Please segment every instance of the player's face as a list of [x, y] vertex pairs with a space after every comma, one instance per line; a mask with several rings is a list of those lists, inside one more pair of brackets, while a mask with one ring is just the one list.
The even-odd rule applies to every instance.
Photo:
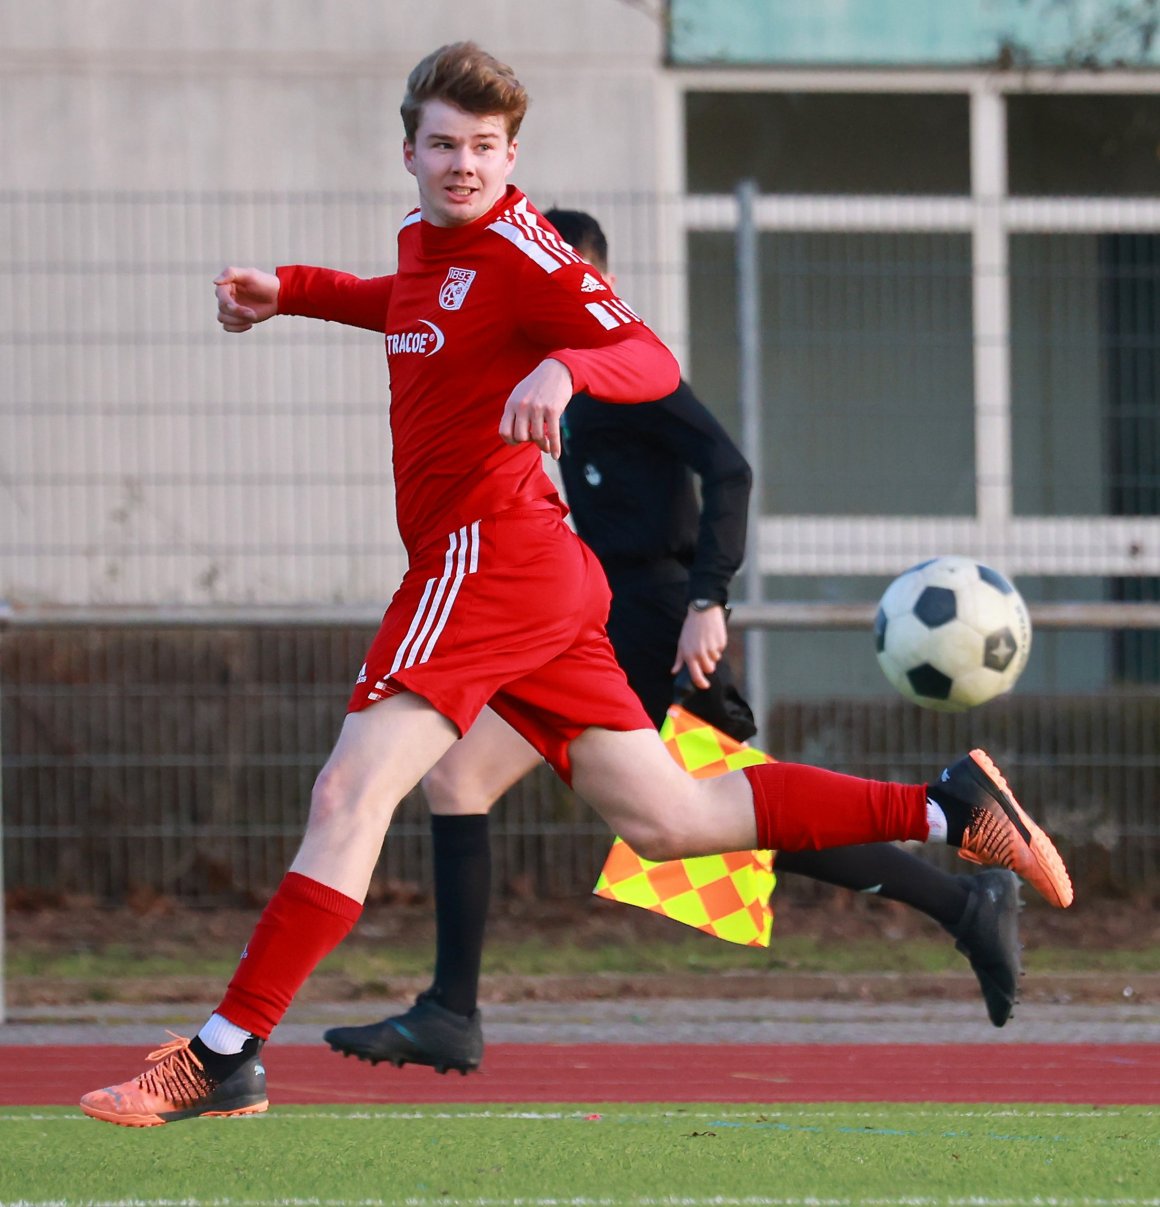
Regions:
[[500, 115], [473, 115], [441, 100], [430, 100], [424, 103], [414, 142], [404, 141], [404, 162], [407, 169], [417, 180], [422, 217], [433, 225], [450, 227], [470, 223], [485, 214], [502, 196], [515, 162], [517, 143], [507, 137], [505, 119]]

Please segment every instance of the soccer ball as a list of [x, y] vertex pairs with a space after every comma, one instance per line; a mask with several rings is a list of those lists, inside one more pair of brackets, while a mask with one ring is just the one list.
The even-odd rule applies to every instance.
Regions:
[[1010, 689], [1026, 667], [1031, 645], [1031, 625], [1026, 605], [1012, 583], [997, 571], [964, 556], [944, 556], [924, 562], [904, 572], [889, 585], [878, 605], [874, 625], [877, 656], [885, 676], [901, 694], [916, 704], [939, 711], [960, 712], [981, 704]]

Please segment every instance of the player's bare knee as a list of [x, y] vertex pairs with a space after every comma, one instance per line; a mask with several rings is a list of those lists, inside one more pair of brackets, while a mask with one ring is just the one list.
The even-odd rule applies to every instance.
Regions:
[[340, 766], [327, 765], [319, 774], [312, 789], [308, 828], [331, 825], [357, 813], [367, 821], [372, 820], [371, 814], [382, 815], [384, 827], [394, 809], [394, 803], [383, 795], [369, 792], [365, 786], [354, 781]]
[[343, 775], [328, 765], [318, 775], [312, 788], [308, 825], [313, 826], [323, 824], [332, 819], [346, 806], [346, 796], [342, 787]]
[[477, 777], [466, 776], [457, 771], [450, 771], [437, 765], [422, 778], [421, 785], [425, 799], [432, 812], [439, 814], [459, 814], [486, 812], [494, 802], [493, 795], [479, 782]]
[[471, 792], [470, 787], [465, 781], [463, 776], [440, 765], [436, 764], [421, 780], [421, 785], [425, 798], [435, 812], [450, 812], [457, 811], [457, 807]]

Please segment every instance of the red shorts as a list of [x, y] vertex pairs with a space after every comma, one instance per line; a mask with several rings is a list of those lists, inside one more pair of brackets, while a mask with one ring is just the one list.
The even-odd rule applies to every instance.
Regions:
[[486, 704], [513, 726], [570, 783], [569, 743], [590, 726], [620, 731], [653, 728], [616, 660], [605, 630], [611, 596], [603, 570], [592, 552], [575, 536], [554, 507], [530, 505], [474, 522], [414, 556], [401, 584], [390, 603], [349, 702], [348, 711], [357, 711], [404, 688], [422, 696], [465, 733]]

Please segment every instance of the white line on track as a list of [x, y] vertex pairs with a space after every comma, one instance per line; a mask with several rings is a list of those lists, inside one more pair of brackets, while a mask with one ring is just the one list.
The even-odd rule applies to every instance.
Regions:
[[[234, 1125], [264, 1126], [322, 1119], [338, 1119], [355, 1121], [436, 1119], [468, 1122], [478, 1118], [538, 1121], [571, 1121], [592, 1119], [594, 1110], [515, 1110], [487, 1109], [437, 1110], [402, 1109], [385, 1106], [381, 1108], [336, 1109], [276, 1108], [269, 1113], [233, 1121]], [[690, 1110], [647, 1112], [642, 1104], [603, 1104], [609, 1118], [635, 1119], [716, 1120], [754, 1121], [755, 1117], [768, 1122], [862, 1118], [881, 1119], [881, 1111], [796, 1110], [758, 1104], [744, 1110]], [[1031, 1106], [996, 1109], [955, 1110], [955, 1118], [990, 1120], [1091, 1118], [1094, 1108], [1042, 1109]], [[91, 1123], [80, 1111], [74, 1113], [0, 1114], [0, 1123], [38, 1122]], [[948, 1112], [911, 1108], [902, 1103], [891, 1110], [893, 1120], [945, 1119]], [[1136, 1118], [1160, 1118], [1160, 1108], [1122, 1107], [1100, 1107], [1097, 1113], [1102, 1117], [1117, 1117], [1129, 1111]], [[1043, 1199], [1044, 1207], [1050, 1207], [1050, 1200]], [[767, 1200], [780, 1203], [790, 1200]]]

